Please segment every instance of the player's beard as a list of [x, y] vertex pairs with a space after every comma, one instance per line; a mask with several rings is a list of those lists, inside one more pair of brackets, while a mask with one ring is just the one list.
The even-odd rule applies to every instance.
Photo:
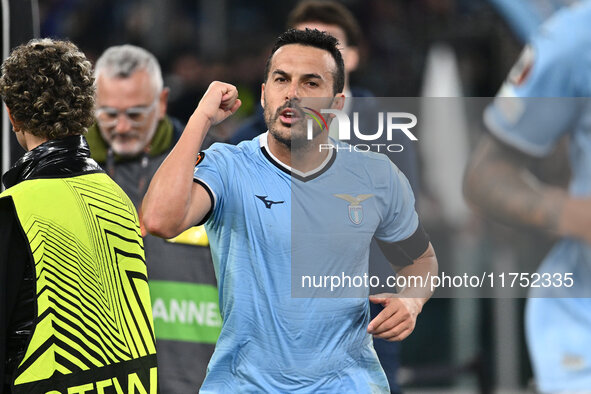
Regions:
[[[291, 100], [279, 107], [273, 114], [271, 108], [267, 107], [264, 108], [264, 116], [266, 124], [270, 132], [274, 139], [291, 150], [299, 150], [309, 145], [305, 128], [305, 119], [303, 115], [303, 112], [299, 104], [293, 100]], [[283, 126], [291, 130], [283, 132], [277, 129], [281, 112], [287, 108], [292, 108], [295, 112], [296, 110], [299, 120], [289, 126]]]

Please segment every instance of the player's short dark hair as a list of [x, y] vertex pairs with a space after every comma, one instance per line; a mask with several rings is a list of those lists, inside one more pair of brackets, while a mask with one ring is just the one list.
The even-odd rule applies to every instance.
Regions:
[[276, 40], [266, 63], [264, 75], [264, 80], [267, 81], [273, 56], [278, 49], [286, 45], [296, 44], [318, 48], [329, 52], [334, 60], [336, 65], [336, 69], [333, 73], [333, 93], [336, 94], [342, 92], [344, 88], [344, 84], [345, 76], [343, 59], [340, 51], [337, 47], [338, 43], [337, 39], [323, 32], [313, 29], [298, 30], [290, 29], [279, 36]]
[[71, 42], [46, 38], [31, 40], [26, 44], [16, 47], [2, 65], [2, 75], [0, 79], [0, 93], [17, 125], [33, 135], [50, 139], [62, 138], [66, 136], [84, 134], [94, 120], [94, 81], [91, 64], [80, 50]]
[[348, 43], [340, 43], [344, 45], [359, 46], [361, 39], [361, 29], [356, 19], [349, 9], [343, 5], [335, 1], [304, 0], [297, 5], [290, 13], [287, 20], [287, 28], [295, 28], [296, 25], [306, 23], [317, 22], [329, 25], [334, 25], [340, 27], [344, 32]]

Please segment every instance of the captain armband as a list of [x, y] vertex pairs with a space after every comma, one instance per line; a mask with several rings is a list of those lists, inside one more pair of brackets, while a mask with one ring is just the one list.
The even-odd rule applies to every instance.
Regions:
[[396, 264], [397, 262], [392, 260], [392, 256], [399, 256], [401, 251], [410, 261], [412, 261], [420, 257], [428, 248], [430, 240], [429, 236], [425, 231], [420, 222], [417, 228], [411, 236], [404, 240], [392, 243], [386, 242], [378, 239], [377, 242], [384, 255], [391, 263]]

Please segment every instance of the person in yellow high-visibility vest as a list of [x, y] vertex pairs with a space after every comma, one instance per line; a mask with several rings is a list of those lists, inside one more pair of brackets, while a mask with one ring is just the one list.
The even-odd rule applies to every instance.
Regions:
[[18, 140], [27, 152], [2, 178], [7, 190], [0, 195], [0, 377], [0, 393], [81, 393], [86, 392], [157, 393], [157, 368], [155, 343], [143, 245], [137, 213], [128, 197], [91, 158], [84, 135], [94, 119], [94, 81], [91, 64], [75, 45], [67, 41], [39, 39], [17, 47], [3, 63], [0, 81], [0, 92]]

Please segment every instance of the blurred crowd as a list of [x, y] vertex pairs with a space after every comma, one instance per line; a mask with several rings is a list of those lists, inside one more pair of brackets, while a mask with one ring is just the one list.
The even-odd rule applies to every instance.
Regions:
[[[297, 2], [293, 0], [283, 2], [245, 1], [230, 0], [219, 2], [176, 0], [124, 1], [49, 0], [40, 2], [42, 36], [67, 37], [77, 43], [92, 60], [108, 46], [129, 43], [146, 48], [157, 56], [162, 65], [166, 83], [171, 89], [170, 109], [172, 114], [186, 120], [208, 83], [216, 79], [232, 82], [238, 85], [244, 104], [240, 114], [247, 115], [253, 111], [258, 100], [264, 62], [273, 38], [285, 28], [286, 16]], [[368, 1], [350, 0], [344, 2], [359, 20], [363, 32], [361, 68], [352, 77], [352, 84], [366, 87], [377, 97], [414, 97], [420, 94], [427, 50], [434, 42], [446, 42], [453, 46], [458, 56], [465, 96], [493, 96], [522, 46], [493, 6], [486, 0], [378, 0]]]

